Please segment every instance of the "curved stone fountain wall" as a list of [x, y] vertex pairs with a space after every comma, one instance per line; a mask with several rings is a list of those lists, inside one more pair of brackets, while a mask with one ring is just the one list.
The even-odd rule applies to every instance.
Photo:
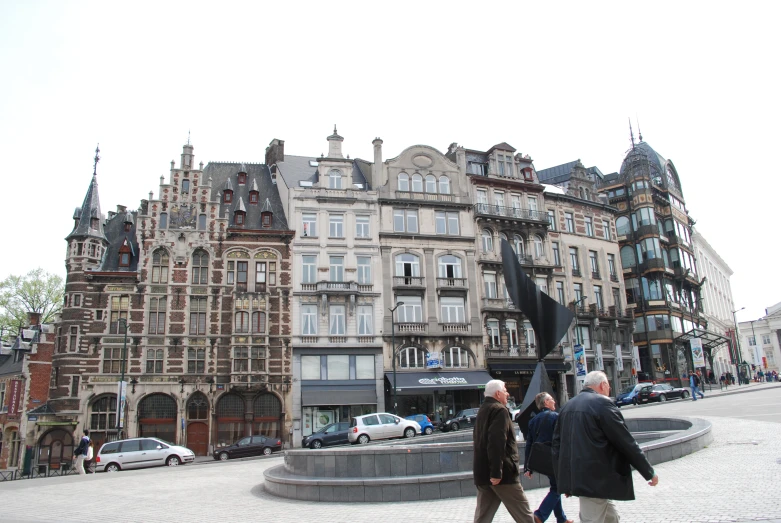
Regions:
[[[430, 437], [419, 437], [367, 445], [314, 450], [300, 449], [286, 451], [284, 465], [265, 470], [265, 490], [281, 497], [312, 501], [357, 502], [406, 501], [473, 496], [476, 492], [472, 476], [473, 451], [470, 430]], [[626, 424], [635, 436], [652, 465], [673, 460], [697, 451], [713, 441], [710, 422], [695, 418], [643, 418], [626, 420]], [[535, 473], [531, 479], [522, 476], [522, 483], [525, 489], [548, 487], [547, 477]], [[523, 460], [525, 443], [519, 442], [519, 452]]]

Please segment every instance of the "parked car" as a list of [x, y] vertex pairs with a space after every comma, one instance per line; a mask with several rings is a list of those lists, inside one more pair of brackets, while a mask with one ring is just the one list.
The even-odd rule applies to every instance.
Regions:
[[194, 461], [194, 455], [193, 451], [185, 447], [175, 445], [156, 438], [132, 438], [124, 440], [109, 442], [102, 445], [95, 458], [95, 472], [113, 472], [122, 470], [158, 466], [176, 466]]
[[269, 455], [274, 451], [279, 451], [282, 447], [282, 443], [280, 439], [276, 438], [272, 438], [262, 435], [253, 435], [255, 436], [246, 437], [231, 445], [216, 448], [213, 452], [214, 459], [224, 461], [234, 458], [264, 455]]
[[620, 407], [626, 405], [636, 405], [638, 402], [637, 396], [640, 390], [645, 386], [652, 386], [653, 384], [649, 382], [643, 382], [635, 385], [631, 385], [627, 387], [617, 395], [615, 402], [616, 406]]
[[473, 428], [479, 408], [470, 408], [457, 412], [455, 416], [446, 420], [440, 427], [443, 432], [456, 431], [460, 429], [460, 428], [469, 427]]
[[348, 438], [351, 443], [365, 444], [372, 440], [386, 439], [403, 437], [406, 438], [411, 438], [421, 431], [420, 425], [415, 421], [404, 419], [389, 413], [378, 413], [354, 417], [350, 421], [350, 431], [348, 434]]
[[675, 388], [668, 384], [657, 384], [655, 385], [646, 385], [642, 387], [638, 393], [638, 403], [646, 403], [655, 401], [664, 402], [670, 399], [685, 399], [689, 397], [689, 391], [684, 388]]
[[302, 441], [302, 447], [308, 447], [312, 449], [318, 449], [325, 446], [344, 444], [349, 443], [348, 436], [350, 422], [339, 422], [327, 425], [309, 436], [304, 437]]
[[420, 427], [420, 435], [430, 435], [434, 432], [435, 426], [430, 420], [428, 416], [423, 414], [414, 415], [408, 416], [404, 419], [411, 420], [417, 422]]

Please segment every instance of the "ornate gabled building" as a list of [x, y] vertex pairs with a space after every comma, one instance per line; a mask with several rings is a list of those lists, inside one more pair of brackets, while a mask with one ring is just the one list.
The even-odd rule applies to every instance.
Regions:
[[[540, 181], [547, 185], [544, 195], [546, 211], [550, 219], [549, 233], [554, 259], [553, 285], [550, 295], [561, 304], [573, 308], [576, 316], [573, 327], [562, 342], [567, 362], [574, 362], [574, 345], [579, 344], [584, 348], [588, 370], [604, 370], [614, 391], [619, 391], [631, 383], [632, 339], [633, 319], [631, 310], [627, 310], [615, 225], [616, 208], [606, 204], [597, 192], [597, 187], [604, 176], [597, 167], [587, 168], [578, 160], [537, 172]], [[579, 391], [573, 364], [566, 373], [567, 393], [570, 397]]]
[[[106, 218], [101, 215], [95, 171], [82, 207], [76, 210], [73, 230], [68, 236], [66, 303], [58, 329], [57, 348], [53, 364], [51, 406], [59, 418], [74, 420], [83, 428], [89, 428], [96, 443], [122, 436], [155, 436], [187, 445], [202, 456], [211, 449], [257, 432], [287, 440], [290, 426], [291, 351], [289, 343], [290, 231], [274, 180], [265, 164], [215, 163], [195, 166], [192, 144], [184, 147], [178, 168], [172, 160], [168, 181], [161, 177], [158, 198], [150, 194], [135, 212], [120, 206]], [[124, 375], [126, 391], [117, 385]]]
[[[707, 322], [702, 314], [701, 281], [692, 240], [692, 220], [687, 211], [679, 176], [674, 165], [651, 148], [641, 137], [640, 143], [634, 143], [624, 159], [619, 173], [605, 176], [599, 189], [618, 210], [616, 224], [628, 308], [633, 310], [635, 319], [634, 344], [638, 347], [640, 364], [637, 374], [640, 381], [669, 381], [681, 384], [691, 364], [691, 352], [688, 347], [688, 338], [706, 336]], [[704, 342], [704, 346], [723, 343], [718, 336]]]
[[[508, 241], [528, 275], [542, 291], [548, 293], [553, 284], [553, 254], [548, 234], [548, 216], [544, 208], [542, 195], [544, 187], [540, 184], [530, 157], [516, 152], [515, 148], [504, 142], [484, 151], [463, 148], [454, 143], [449, 148], [448, 157], [466, 173], [472, 204], [471, 208], [475, 236], [473, 246], [476, 251], [478, 282], [476, 289], [480, 319], [480, 336], [485, 354], [487, 367], [493, 377], [504, 380], [511, 395], [518, 404], [522, 401], [532, 377], [537, 362], [535, 336], [530, 323], [510, 299], [505, 287], [501, 253], [501, 240]], [[564, 366], [562, 350], [558, 349], [548, 355], [545, 365], [556, 393], [560, 397]]]

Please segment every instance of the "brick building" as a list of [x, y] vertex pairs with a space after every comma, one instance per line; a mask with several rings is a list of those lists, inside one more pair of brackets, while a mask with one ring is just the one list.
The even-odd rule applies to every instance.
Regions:
[[[75, 210], [73, 231], [68, 235], [66, 301], [57, 331], [57, 346], [53, 364], [50, 407], [58, 420], [76, 422], [80, 428], [89, 428], [96, 444], [122, 436], [155, 436], [191, 447], [198, 455], [206, 455], [214, 446], [229, 444], [246, 435], [261, 433], [286, 439], [291, 419], [289, 410], [290, 366], [288, 299], [290, 283], [289, 242], [291, 236], [274, 178], [265, 164], [217, 163], [195, 165], [192, 144], [184, 145], [178, 168], [172, 160], [168, 181], [161, 176], [158, 195], [149, 194], [133, 212], [122, 206], [102, 216], [95, 170], [83, 204]], [[126, 403], [117, 408], [118, 384], [124, 374]]]

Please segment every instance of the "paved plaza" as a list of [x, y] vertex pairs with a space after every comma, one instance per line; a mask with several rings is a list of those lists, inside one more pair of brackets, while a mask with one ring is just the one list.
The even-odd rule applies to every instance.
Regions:
[[[264, 493], [263, 470], [283, 463], [280, 456], [255, 460], [213, 463], [76, 477], [71, 476], [0, 483], [0, 522], [50, 521], [177, 522], [344, 522], [355, 523], [384, 521], [472, 522], [475, 497], [433, 501], [388, 503], [338, 503], [306, 502], [281, 499]], [[635, 473], [636, 502], [618, 502], [622, 521], [630, 523], [716, 523], [758, 521], [781, 522], [781, 425], [774, 421], [759, 421], [765, 417], [775, 420], [781, 411], [781, 387], [767, 385], [743, 389], [744, 394], [712, 395], [701, 402], [677, 401], [666, 404], [622, 410], [626, 418], [666, 415], [695, 415], [713, 422], [714, 443], [698, 453], [655, 467], [660, 479], [658, 487], [650, 487]], [[563, 500], [566, 514], [577, 521], [577, 498]], [[527, 493], [535, 509], [547, 491], [532, 490]], [[501, 522], [513, 521], [502, 506], [494, 521]]]

